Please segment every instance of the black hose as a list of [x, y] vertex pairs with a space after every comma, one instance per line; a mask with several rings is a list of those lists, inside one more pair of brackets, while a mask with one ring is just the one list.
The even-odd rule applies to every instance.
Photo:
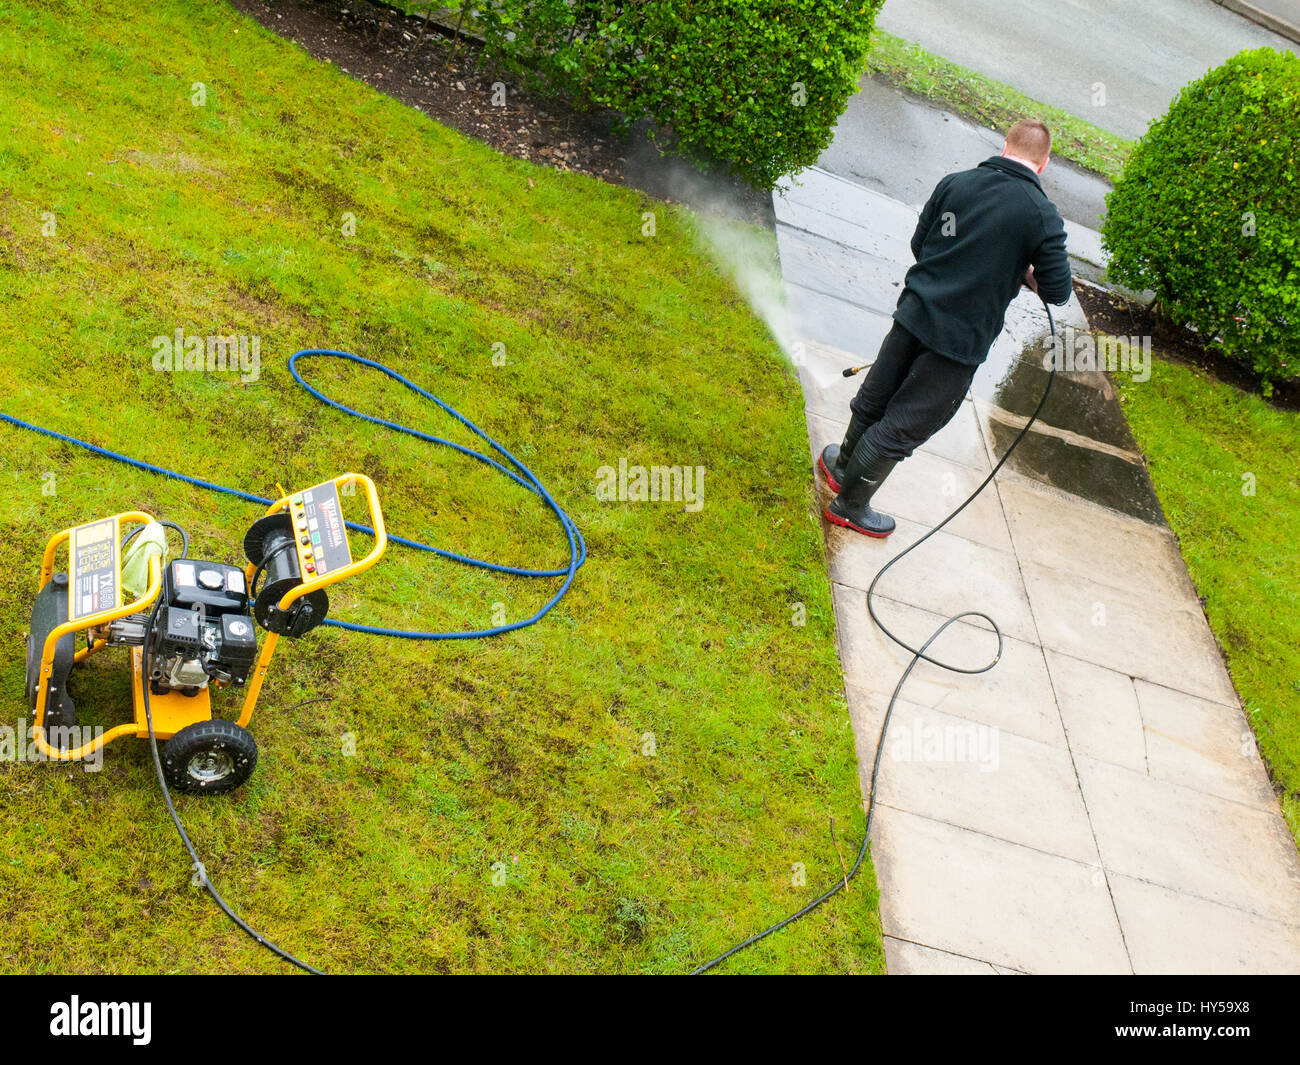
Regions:
[[270, 563], [274, 559], [296, 545], [294, 539], [289, 539], [278, 545], [263, 558], [255, 570], [252, 580], [249, 586], [249, 599], [256, 599], [257, 593], [257, 582]]
[[[1042, 395], [1032, 414], [1006, 451], [978, 487], [954, 510], [930, 531], [889, 560], [877, 573], [867, 590], [867, 606], [870, 617], [885, 635], [913, 656], [893, 691], [881, 727], [868, 788], [866, 824], [862, 843], [852, 866], [845, 877], [796, 912], [704, 963], [692, 971], [690, 975], [698, 975], [716, 966], [728, 958], [807, 914], [847, 887], [847, 882], [857, 873], [867, 854], [875, 809], [875, 791], [887, 731], [898, 696], [917, 663], [923, 660], [957, 673], [978, 674], [989, 671], [999, 662], [1003, 649], [1003, 635], [995, 620], [983, 612], [969, 611], [950, 617], [918, 648], [912, 647], [881, 622], [874, 609], [873, 600], [876, 587], [885, 573], [903, 558], [941, 530], [963, 511], [991, 482], [1029, 431], [1043, 409], [1055, 378], [1056, 366], [1054, 362]], [[952, 624], [970, 617], [984, 618], [998, 638], [998, 651], [989, 663], [979, 668], [958, 667], [928, 656], [925, 651]], [[1056, 336], [1054, 319], [1047, 303], [1043, 301], [1052, 338]]]
[[141, 671], [143, 703], [148, 728], [151, 751], [157, 776], [169, 814], [179, 836], [192, 860], [192, 867], [205, 888], [219, 907], [235, 925], [259, 944], [291, 964], [313, 975], [324, 975], [321, 971], [302, 961], [260, 934], [243, 920], [226, 902], [209, 879], [206, 869], [183, 826], [172, 800], [162, 767], [150, 707], [151, 637], [162, 602], [161, 597], [155, 604], [146, 626]]
[[[179, 524], [169, 521], [156, 519], [160, 525], [178, 532], [182, 540], [182, 551], [178, 557], [182, 559], [188, 558], [189, 544], [188, 532]], [[125, 535], [121, 541], [120, 550], [124, 553], [128, 543], [146, 526], [138, 525]]]

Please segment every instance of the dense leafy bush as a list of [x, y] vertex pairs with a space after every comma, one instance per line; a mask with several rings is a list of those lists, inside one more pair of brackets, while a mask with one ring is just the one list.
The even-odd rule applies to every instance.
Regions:
[[770, 187], [780, 176], [815, 162], [862, 73], [879, 0], [494, 0], [463, 0], [463, 13], [486, 38], [488, 50], [512, 69], [540, 76], [546, 83], [592, 103], [622, 112], [626, 126], [646, 117], [677, 135], [679, 149], [698, 160], [722, 163], [758, 187]]
[[1241, 53], [1183, 89], [1165, 117], [1153, 123], [1134, 152], [1109, 198], [1103, 239], [1111, 255], [1110, 276], [1126, 286], [1153, 290], [1167, 315], [1214, 338], [1224, 352], [1263, 376], [1265, 380], [1300, 377], [1300, 114], [1300, 57], [1266, 48]]

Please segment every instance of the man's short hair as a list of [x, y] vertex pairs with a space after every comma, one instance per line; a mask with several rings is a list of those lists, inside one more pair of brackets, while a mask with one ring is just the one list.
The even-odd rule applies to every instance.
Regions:
[[1014, 154], [1040, 165], [1046, 161], [1050, 153], [1052, 142], [1051, 132], [1045, 124], [1036, 120], [1022, 120], [1013, 125], [1006, 135], [1008, 149]]

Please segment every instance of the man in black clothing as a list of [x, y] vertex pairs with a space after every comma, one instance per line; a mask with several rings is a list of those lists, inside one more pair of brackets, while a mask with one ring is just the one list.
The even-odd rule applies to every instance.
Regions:
[[1071, 296], [1071, 276], [1063, 221], [1038, 181], [1050, 158], [1051, 134], [1043, 123], [1024, 120], [1009, 130], [1002, 153], [970, 170], [949, 175], [940, 181], [922, 212], [910, 246], [916, 262], [909, 268], [889, 333], [851, 405], [851, 420], [842, 444], [827, 446], [818, 463], [835, 495], [825, 515], [833, 523], [876, 538], [890, 535], [895, 520], [871, 508], [871, 499], [894, 467], [944, 426], [959, 409], [976, 370], [1003, 327], [1006, 310], [1023, 284], [1052, 304], [1065, 304]]

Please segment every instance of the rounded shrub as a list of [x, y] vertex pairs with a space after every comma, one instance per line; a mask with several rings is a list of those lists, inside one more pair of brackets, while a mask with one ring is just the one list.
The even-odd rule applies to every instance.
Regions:
[[1153, 122], [1133, 153], [1108, 200], [1103, 242], [1111, 255], [1109, 277], [1131, 288], [1153, 290], [1166, 316], [1192, 326], [1226, 354], [1262, 376], [1267, 394], [1272, 381], [1300, 376], [1300, 57], [1266, 48], [1241, 53], [1181, 90], [1165, 117]]
[[488, 51], [506, 66], [595, 105], [620, 111], [624, 130], [645, 117], [673, 131], [678, 149], [698, 162], [720, 164], [757, 187], [770, 188], [783, 175], [813, 164], [830, 141], [835, 123], [863, 73], [875, 16], [884, 0], [643, 0], [634, 4], [616, 0], [465, 0], [462, 13], [485, 37]]

